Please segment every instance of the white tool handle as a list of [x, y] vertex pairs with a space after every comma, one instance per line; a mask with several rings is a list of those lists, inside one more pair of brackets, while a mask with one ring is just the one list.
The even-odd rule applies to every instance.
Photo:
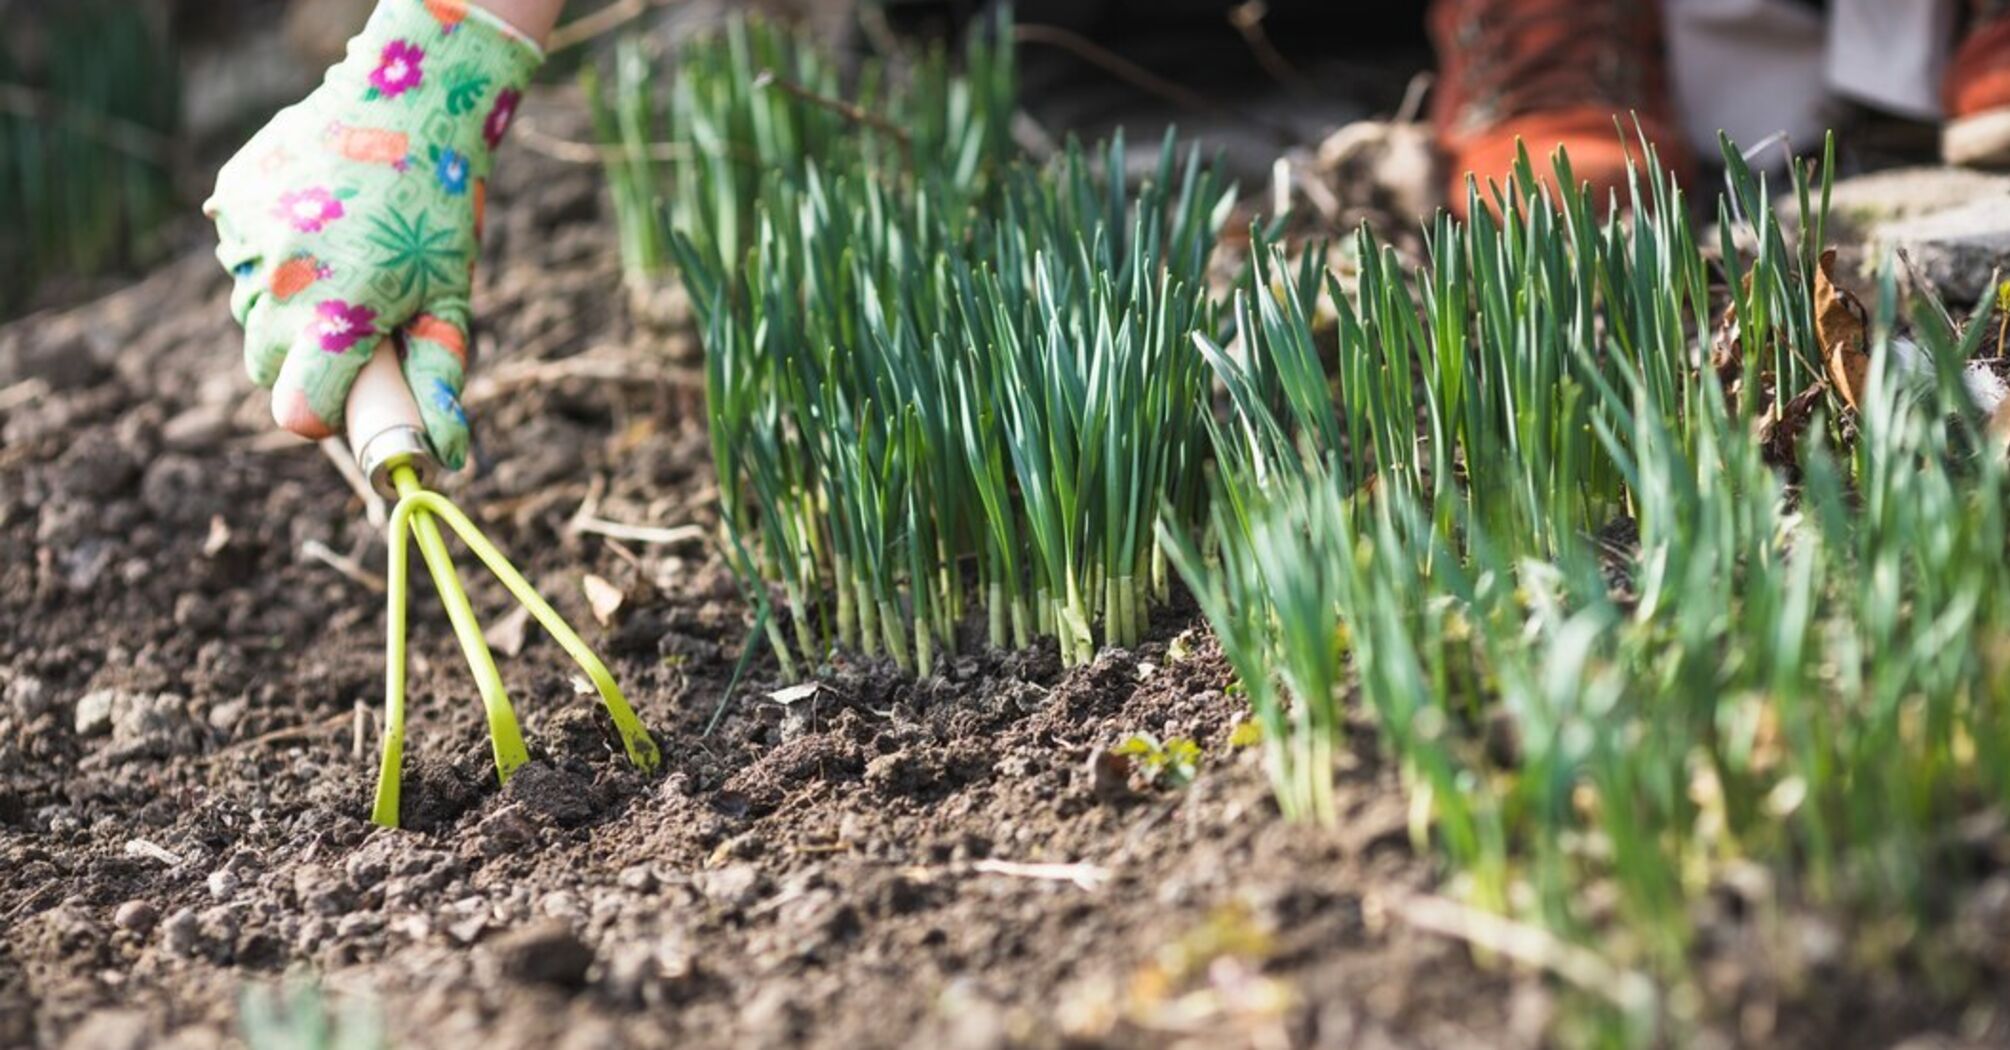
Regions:
[[361, 470], [373, 488], [388, 498], [398, 495], [389, 476], [390, 468], [401, 463], [412, 466], [423, 481], [428, 480], [437, 468], [426, 443], [424, 424], [417, 404], [402, 374], [394, 341], [403, 337], [395, 334], [380, 341], [369, 360], [357, 374], [347, 398], [345, 414], [349, 441]]

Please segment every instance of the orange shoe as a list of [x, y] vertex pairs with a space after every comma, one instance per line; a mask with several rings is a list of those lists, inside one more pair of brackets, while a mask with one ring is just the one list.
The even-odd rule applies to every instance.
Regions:
[[1954, 55], [1943, 81], [1943, 100], [1947, 118], [1942, 134], [1943, 159], [1950, 164], [1983, 167], [2010, 167], [2010, 4], [2002, 0], [1979, 0], [1974, 4], [1970, 25]]
[[1439, 81], [1433, 97], [1433, 124], [1450, 172], [1448, 199], [1454, 213], [1465, 216], [1467, 173], [1478, 179], [1483, 200], [1488, 194], [1488, 179], [1506, 185], [1517, 155], [1517, 138], [1526, 143], [1539, 178], [1553, 183], [1549, 154], [1559, 146], [1567, 150], [1575, 177], [1591, 184], [1601, 203], [1609, 190], [1625, 191], [1627, 155], [1639, 153], [1633, 119], [1657, 149], [1661, 162], [1685, 180], [1693, 164], [1674, 117], [1667, 77], [1658, 0], [1433, 0], [1428, 25], [1439, 59]]

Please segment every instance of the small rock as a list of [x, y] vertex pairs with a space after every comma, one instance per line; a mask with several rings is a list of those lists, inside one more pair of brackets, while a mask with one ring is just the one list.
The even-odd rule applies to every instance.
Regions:
[[62, 1050], [141, 1050], [154, 1044], [145, 1016], [137, 1011], [117, 1010], [105, 1010], [91, 1013], [61, 1044]]
[[211, 706], [207, 715], [207, 719], [212, 728], [227, 735], [231, 733], [249, 709], [249, 701], [242, 697], [221, 701]]
[[623, 888], [639, 892], [649, 892], [657, 887], [657, 878], [652, 868], [646, 864], [637, 864], [624, 869], [618, 876], [618, 882]]
[[30, 674], [14, 674], [7, 678], [4, 691], [7, 703], [22, 723], [30, 722], [54, 707], [55, 697], [43, 679]]
[[481, 822], [477, 828], [480, 849], [484, 856], [494, 857], [531, 848], [537, 843], [537, 831], [520, 803], [512, 803], [499, 809]]
[[1894, 168], [1841, 178], [1834, 183], [1830, 196], [1831, 214], [1852, 224], [1866, 226], [1948, 210], [1987, 197], [2010, 197], [2010, 176], [1938, 165]]
[[204, 910], [198, 917], [201, 937], [210, 943], [228, 948], [236, 943], [242, 924], [242, 919], [236, 907], [229, 905], [217, 905]]
[[343, 940], [355, 940], [371, 936], [383, 930], [385, 923], [381, 913], [373, 912], [359, 912], [343, 916], [337, 923], [335, 932], [337, 937]]
[[1087, 794], [1100, 801], [1114, 803], [1129, 799], [1133, 795], [1128, 783], [1132, 765], [1128, 758], [1103, 748], [1096, 748], [1091, 751], [1085, 769], [1084, 780]]
[[157, 909], [149, 902], [143, 899], [134, 899], [125, 902], [116, 909], [113, 918], [114, 925], [119, 928], [144, 935], [152, 929], [159, 919]]
[[546, 916], [556, 919], [569, 919], [581, 917], [584, 913], [578, 897], [568, 890], [556, 890], [543, 897], [540, 903], [541, 910]]
[[312, 913], [331, 916], [342, 915], [354, 908], [354, 895], [343, 878], [333, 871], [317, 867], [303, 867], [296, 870], [293, 882], [295, 894], [301, 908]]
[[207, 889], [212, 898], [224, 902], [234, 896], [241, 885], [241, 881], [236, 872], [226, 866], [211, 872], [207, 880]]
[[77, 736], [92, 737], [109, 732], [112, 726], [114, 701], [117, 695], [114, 690], [101, 689], [88, 692], [76, 702], [74, 713], [74, 728]]
[[766, 892], [766, 881], [759, 869], [750, 864], [738, 863], [705, 873], [700, 878], [700, 890], [716, 903], [729, 908], [745, 908], [757, 902]]
[[614, 951], [607, 965], [602, 985], [609, 997], [632, 1008], [642, 1006], [647, 989], [658, 977], [658, 969], [655, 952], [650, 945], [630, 943], [621, 946]]
[[1942, 297], [1957, 303], [1980, 302], [1989, 291], [1989, 280], [1998, 263], [2010, 252], [2010, 198], [1982, 201], [1908, 220], [1883, 224], [1869, 231], [1872, 245], [1906, 250], [1922, 275]]
[[466, 945], [474, 943], [485, 933], [489, 925], [489, 917], [484, 914], [476, 914], [449, 924], [446, 928], [448, 935], [459, 944]]
[[183, 907], [167, 918], [162, 930], [163, 942], [169, 953], [184, 956], [193, 956], [201, 944], [201, 922], [193, 908]]
[[496, 942], [495, 950], [503, 975], [518, 981], [574, 989], [584, 987], [587, 974], [594, 961], [594, 953], [565, 923], [554, 921], [537, 923], [511, 932]]
[[511, 777], [504, 789], [506, 795], [531, 813], [564, 827], [577, 827], [593, 817], [596, 811], [593, 787], [590, 779], [541, 761], [533, 761], [519, 768]]

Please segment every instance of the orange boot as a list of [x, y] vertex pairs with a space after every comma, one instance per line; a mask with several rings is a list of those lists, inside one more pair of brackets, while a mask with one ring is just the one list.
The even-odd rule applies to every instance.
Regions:
[[1952, 59], [1943, 82], [1943, 99], [1947, 117], [1942, 136], [1943, 157], [1947, 163], [1981, 167], [2010, 167], [2010, 4], [2002, 0], [1979, 0], [1974, 4], [1970, 25]]
[[1433, 125], [1449, 168], [1448, 200], [1455, 214], [1465, 215], [1467, 174], [1477, 177], [1483, 201], [1491, 179], [1505, 186], [1515, 161], [1517, 138], [1526, 143], [1539, 178], [1553, 181], [1549, 156], [1559, 145], [1567, 150], [1575, 177], [1591, 184], [1601, 203], [1607, 190], [1625, 190], [1628, 152], [1637, 153], [1634, 118], [1657, 149], [1661, 162], [1686, 179], [1693, 165], [1672, 110], [1658, 2], [1654, 0], [1433, 0], [1428, 23], [1439, 61], [1439, 78], [1433, 101]]

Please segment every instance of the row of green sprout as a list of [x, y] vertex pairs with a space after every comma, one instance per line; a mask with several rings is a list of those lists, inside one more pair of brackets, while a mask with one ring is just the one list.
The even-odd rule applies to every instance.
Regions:
[[[1954, 333], [1936, 311], [1919, 310], [1912, 334], [1936, 366], [1931, 384], [1889, 369], [1898, 296], [1886, 272], [1871, 337], [1874, 377], [1847, 432], [1844, 401], [1832, 393], [1785, 463], [1764, 438], [1767, 415], [1823, 376], [1811, 297], [1824, 232], [1829, 166], [1792, 178], [1804, 228], [1795, 236], [1728, 142], [1731, 199], [1719, 202], [1719, 259], [1706, 258], [1680, 190], [1664, 175], [1635, 178], [1628, 217], [1603, 224], [1604, 203], [1579, 190], [1508, 190], [1463, 226], [1441, 218], [1428, 233], [1426, 263], [1410, 272], [1364, 231], [1352, 287], [1260, 252], [1257, 280], [1238, 294], [1230, 346], [1196, 335], [1233, 404], [1216, 437], [1222, 466], [1209, 555], [1172, 529], [1164, 532], [1261, 718], [1278, 796], [1288, 814], [1334, 822], [1333, 751], [1345, 738], [1343, 708], [1359, 705], [1399, 761], [1425, 836], [1448, 855], [1465, 898], [1593, 949], [1626, 979], [1587, 991], [1604, 1000], [1587, 1040], [1630, 1044], [1676, 1040], [1707, 1011], [1693, 963], [1708, 899], [1737, 864], [1764, 863], [1791, 888], [1775, 904], [1853, 909], [1897, 929], [1899, 950], [1924, 953], [1964, 876], [1950, 827], [2010, 801], [2010, 570], [2005, 557], [2010, 478], [1958, 376], [1985, 327]], [[1730, 384], [1706, 365], [1712, 322], [1728, 296], [1741, 374]], [[1313, 318], [1322, 302], [1337, 313], [1337, 349], [1318, 346]], [[1525, 158], [1516, 185], [1538, 186]]]
[[[1135, 645], [1172, 583], [1154, 528], [1166, 514], [1181, 528], [1198, 524], [1203, 504], [1210, 377], [1187, 340], [1216, 322], [1205, 276], [1232, 196], [1213, 169], [1165, 141], [1156, 167], [1134, 192], [1126, 185], [1122, 139], [1092, 153], [1073, 146], [1045, 168], [1018, 157], [1008, 131], [1015, 98], [1010, 52], [973, 35], [958, 73], [935, 53], [896, 89], [870, 70], [847, 96], [834, 69], [786, 30], [740, 21], [717, 43], [687, 49], [667, 108], [651, 89], [648, 65], [632, 52], [617, 57], [614, 89], [595, 89], [604, 140], [617, 157], [614, 195], [624, 228], [644, 228], [629, 262], [646, 276], [675, 261], [705, 345], [709, 424], [729, 554], [788, 678], [839, 650], [888, 655], [901, 667], [927, 676], [972, 622], [990, 646], [1024, 646], [1051, 636], [1067, 664], [1087, 663], [1100, 644]], [[663, 172], [647, 157], [656, 137], [676, 146]]]
[[1926, 930], [1960, 887], [1946, 828], [2010, 794], [2010, 668], [2005, 469], [1956, 375], [1986, 324], [1957, 334], [1934, 312], [1913, 319], [1937, 382], [1895, 381], [1887, 370], [1898, 298], [1887, 274], [1876, 297], [1873, 381], [1848, 413], [1833, 392], [1782, 463], [1775, 426], [1794, 396], [1825, 380], [1811, 296], [1825, 234], [1830, 158], [1790, 179], [1797, 230], [1727, 142], [1728, 192], [1700, 239], [1682, 192], [1651, 158], [1620, 201], [1592, 198], [1560, 157], [1547, 187], [1525, 157], [1509, 188], [1472, 191], [1468, 223], [1434, 219], [1416, 267], [1362, 230], [1351, 282], [1254, 239], [1250, 272], [1225, 304], [1204, 283], [1230, 195], [1208, 168], [1167, 148], [1133, 193], [1121, 177], [1122, 143], [1032, 166], [1010, 144], [1011, 56], [976, 42], [959, 73], [933, 54], [911, 79], [865, 74], [854, 86], [787, 33], [753, 23], [684, 53], [666, 110], [637, 52], [596, 93], [632, 275], [680, 271], [706, 347], [708, 407], [729, 556], [789, 677], [840, 649], [888, 655], [925, 675], [972, 621], [994, 647], [1053, 637], [1068, 663], [1139, 638], [1168, 591], [1168, 556], [1200, 602], [1252, 702], [1281, 807], [1296, 819], [1339, 820], [1333, 774], [1351, 709], [1366, 712], [1403, 771], [1418, 829], [1451, 860], [1464, 898], [1589, 947], [1627, 979], [1591, 991], [1607, 1001], [1593, 1039], [1670, 1040], [1704, 1011], [1692, 972], [1701, 903], [1734, 865], [1757, 861], [1786, 876], [1793, 902], [1893, 909], [1908, 929]]

